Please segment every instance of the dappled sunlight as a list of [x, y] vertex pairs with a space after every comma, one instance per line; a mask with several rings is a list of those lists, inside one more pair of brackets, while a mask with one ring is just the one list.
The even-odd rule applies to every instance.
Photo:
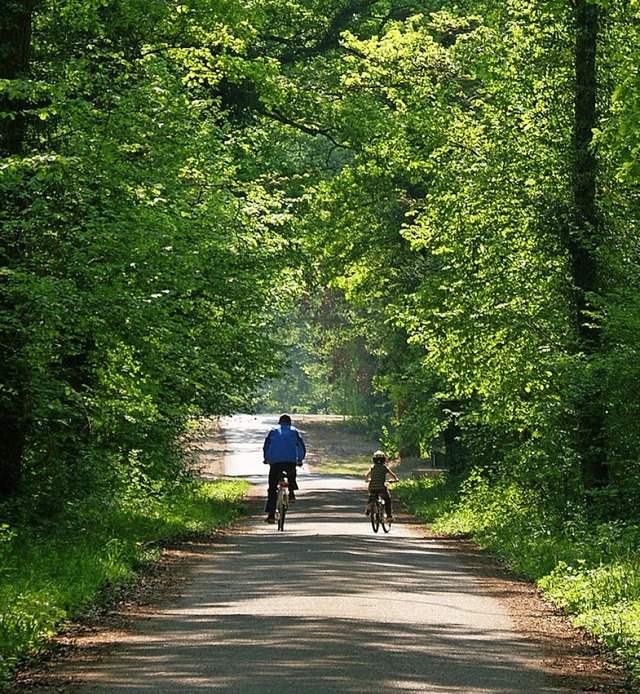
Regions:
[[[482, 582], [466, 569], [466, 557], [426, 534], [401, 513], [399, 501], [395, 500], [396, 521], [388, 534], [374, 534], [364, 512], [368, 494], [363, 480], [334, 475], [302, 474], [297, 504], [291, 505], [283, 532], [265, 523], [263, 512], [244, 518], [235, 532], [221, 536], [216, 544], [193, 545], [190, 550], [196, 561], [179, 597], [147, 618], [143, 612], [131, 632], [120, 636], [113, 653], [101, 662], [88, 658], [81, 671], [78, 692], [185, 692], [212, 691], [224, 694], [360, 694], [374, 691], [490, 694], [550, 694], [561, 691], [550, 686], [541, 666], [540, 643], [519, 635], [501, 598], [508, 597], [509, 584], [488, 594]], [[255, 460], [264, 435], [265, 421], [244, 416], [226, 440], [230, 453], [239, 452], [237, 460]], [[252, 494], [266, 497], [266, 480], [246, 467], [243, 476], [259, 485]]]
[[399, 523], [388, 536], [374, 535], [362, 511], [362, 494], [355, 490], [317, 489], [311, 484], [301, 494], [285, 533], [248, 519], [255, 531], [231, 536], [213, 551], [205, 549], [181, 598], [122, 639], [115, 657], [95, 668], [88, 666], [81, 676], [86, 685], [103, 691], [210, 691], [239, 694], [278, 692], [314, 694], [367, 692], [379, 689], [391, 692], [502, 692], [512, 694], [551, 692], [536, 665], [535, 644], [524, 641], [513, 632], [511, 620], [498, 600], [484, 596], [477, 580], [468, 575], [452, 553], [431, 539], [417, 536]]
[[[170, 617], [157, 625], [155, 636], [127, 642], [127, 654], [114, 666], [103, 667], [99, 676], [87, 676], [87, 682], [106, 683], [117, 691], [195, 691], [202, 689], [224, 692], [358, 692], [386, 689], [390, 691], [467, 692], [515, 692], [551, 691], [531, 688], [531, 674], [524, 665], [514, 679], [513, 670], [527, 652], [508, 635], [479, 652], [478, 641], [488, 638], [480, 629], [461, 635], [453, 626], [409, 627], [383, 629], [375, 616], [356, 621], [342, 619], [272, 616], [259, 615], [251, 619], [232, 616], [181, 622], [180, 629]], [[239, 667], [243, 651], [249, 651], [246, 666]], [[142, 667], [155, 684], [139, 673]]]

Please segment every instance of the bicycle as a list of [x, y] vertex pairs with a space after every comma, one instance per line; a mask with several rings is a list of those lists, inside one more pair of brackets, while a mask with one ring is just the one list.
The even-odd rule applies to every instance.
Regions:
[[276, 508], [275, 514], [277, 522], [277, 527], [278, 531], [282, 531], [284, 528], [285, 519], [289, 504], [289, 485], [287, 473], [283, 470], [281, 473], [278, 485], [278, 490]]
[[384, 533], [388, 533], [391, 528], [391, 523], [388, 519], [385, 501], [377, 492], [374, 500], [370, 502], [370, 519], [372, 528], [375, 534], [378, 532], [380, 526], [382, 526]]

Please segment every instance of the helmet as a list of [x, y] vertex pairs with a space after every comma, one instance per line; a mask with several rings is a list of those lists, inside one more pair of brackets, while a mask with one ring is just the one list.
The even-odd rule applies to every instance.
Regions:
[[374, 462], [381, 461], [381, 462], [385, 462], [387, 458], [385, 453], [381, 450], [377, 450], [373, 455], [372, 457]]
[[279, 418], [279, 423], [282, 424], [282, 423], [291, 424], [292, 421], [290, 415], [286, 414], [281, 414]]

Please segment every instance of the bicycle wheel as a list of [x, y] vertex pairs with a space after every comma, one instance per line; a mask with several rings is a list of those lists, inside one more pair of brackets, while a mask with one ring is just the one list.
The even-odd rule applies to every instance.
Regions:
[[383, 499], [380, 503], [380, 523], [385, 534], [390, 531], [391, 525], [387, 520], [387, 516], [386, 505]]
[[279, 531], [283, 531], [288, 506], [286, 499], [286, 493], [284, 490], [280, 490], [278, 498], [277, 513], [277, 526]]
[[387, 521], [387, 519], [386, 515], [382, 515], [381, 518], [380, 523], [385, 534], [389, 532], [391, 528], [391, 524]]
[[379, 528], [380, 522], [380, 509], [379, 502], [375, 501], [372, 506], [370, 517], [372, 529], [373, 529], [374, 533], [377, 533]]

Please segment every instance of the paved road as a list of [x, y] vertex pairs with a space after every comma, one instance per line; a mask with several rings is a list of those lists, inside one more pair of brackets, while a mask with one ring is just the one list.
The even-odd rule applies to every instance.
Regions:
[[[80, 674], [80, 692], [216, 692], [222, 694], [280, 694], [457, 693], [548, 694], [561, 692], [547, 684], [534, 645], [515, 633], [510, 617], [500, 601], [483, 593], [481, 583], [465, 573], [455, 554], [408, 523], [398, 522], [389, 535], [374, 535], [363, 513], [365, 493], [360, 481], [307, 474], [283, 534], [262, 522], [263, 514], [244, 520], [244, 527], [214, 548], [205, 548], [181, 596], [121, 638], [113, 652], [100, 663], [87, 664]], [[246, 444], [250, 431], [253, 444], [260, 446], [269, 421], [241, 419], [244, 437], [228, 439], [230, 474], [245, 474], [237, 465], [242, 457], [251, 469], [246, 474], [265, 482], [260, 453]]]
[[[264, 484], [269, 468], [263, 464], [262, 448], [265, 436], [271, 427], [277, 425], [278, 415], [237, 415], [232, 417], [221, 418], [220, 422], [225, 434], [226, 441], [225, 462], [225, 472], [227, 476], [238, 477], [244, 477], [257, 484]], [[306, 465], [299, 469], [299, 475], [304, 476], [310, 474]]]

